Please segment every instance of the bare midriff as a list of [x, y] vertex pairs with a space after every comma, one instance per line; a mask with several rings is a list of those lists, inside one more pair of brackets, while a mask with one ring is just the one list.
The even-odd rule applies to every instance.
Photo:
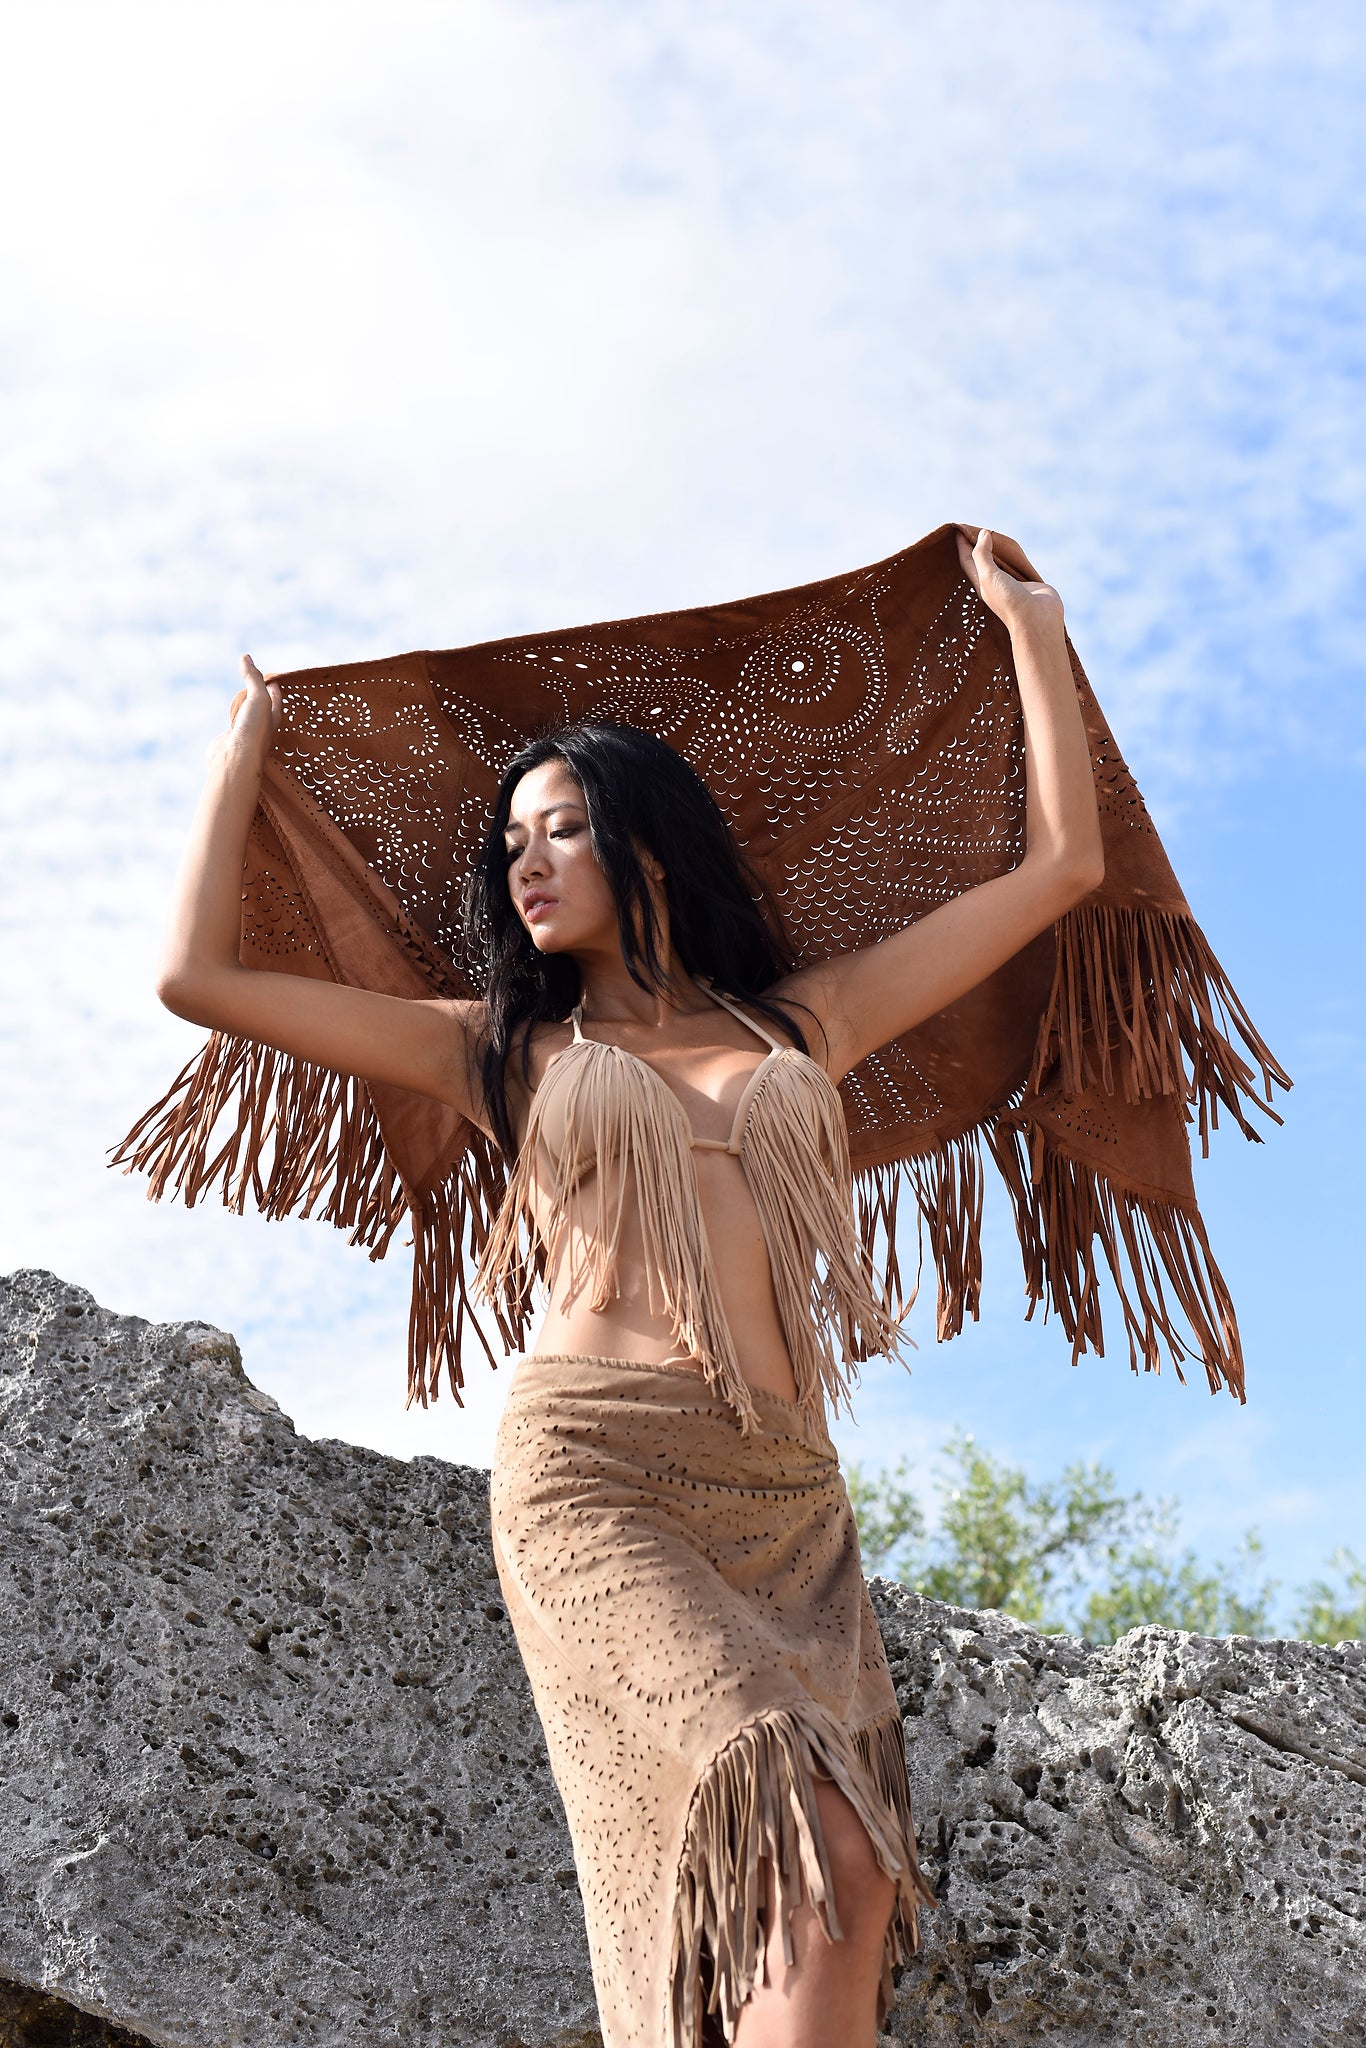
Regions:
[[[755, 1387], [795, 1401], [796, 1380], [780, 1320], [767, 1248], [741, 1159], [734, 1152], [697, 1145], [692, 1150], [702, 1216], [720, 1296], [744, 1379]], [[653, 1309], [638, 1210], [629, 1180], [616, 1268], [615, 1297], [597, 1311], [588, 1302], [591, 1283], [583, 1283], [571, 1299], [566, 1279], [587, 1247], [567, 1236], [548, 1275], [549, 1304], [533, 1350], [539, 1354], [572, 1353], [702, 1369], [700, 1361], [680, 1350], [656, 1285]], [[678, 1095], [696, 1137], [726, 1138], [734, 1106], [758, 1063], [748, 1051], [720, 1046], [702, 1057], [685, 1055], [688, 1072], [661, 1059], [650, 1062]], [[519, 1141], [524, 1134], [530, 1099], [509, 1074], [509, 1096], [516, 1109]], [[596, 1169], [590, 1169], [583, 1182], [585, 1231], [592, 1240]], [[533, 1050], [532, 1079], [536, 1085], [559, 1037]], [[545, 1211], [533, 1191], [532, 1208], [540, 1227]]]

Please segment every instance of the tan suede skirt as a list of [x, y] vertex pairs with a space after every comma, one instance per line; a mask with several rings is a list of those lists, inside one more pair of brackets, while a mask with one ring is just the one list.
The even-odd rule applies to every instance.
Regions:
[[894, 1968], [917, 1947], [917, 1904], [933, 1901], [917, 1866], [902, 1730], [883, 1647], [862, 1575], [854, 1519], [832, 1443], [813, 1439], [797, 1404], [756, 1391], [760, 1431], [743, 1434], [733, 1411], [691, 1369], [561, 1355], [525, 1357], [515, 1370], [497, 1438], [491, 1492], [495, 1559], [574, 1841], [605, 2048], [699, 2048], [705, 2036], [730, 2042], [741, 2005], [764, 1976], [766, 1865], [774, 1869], [785, 1936], [797, 1906], [811, 1904], [832, 1939], [840, 1938], [813, 1782], [830, 1778], [853, 1804], [898, 1895], [886, 1941], [881, 2013], [891, 2005]]

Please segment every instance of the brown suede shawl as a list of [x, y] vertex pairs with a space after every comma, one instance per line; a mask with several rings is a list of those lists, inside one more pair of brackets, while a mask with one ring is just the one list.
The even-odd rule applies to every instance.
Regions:
[[[458, 940], [462, 890], [504, 767], [531, 735], [584, 714], [644, 726], [680, 750], [708, 783], [776, 903], [802, 964], [873, 942], [1021, 859], [1025, 816], [1022, 719], [1007, 633], [965, 582], [950, 524], [886, 561], [814, 584], [731, 603], [280, 676], [285, 715], [246, 856], [241, 958], [246, 963], [413, 997], [478, 995]], [[1194, 1116], [1204, 1145], [1222, 1107], [1253, 1138], [1248, 1112], [1289, 1080], [1257, 1035], [1194, 920], [1135, 785], [1075, 657], [1107, 853], [1104, 886], [966, 997], [864, 1061], [843, 1083], [858, 1224], [892, 1304], [901, 1307], [895, 1236], [899, 1192], [909, 1185], [936, 1271], [941, 1338], [978, 1313], [983, 1143], [1004, 1176], [1020, 1234], [1028, 1302], [1056, 1309], [1074, 1354], [1102, 1347], [1099, 1269], [1115, 1281], [1135, 1369], [1198, 1355], [1214, 1390], [1244, 1391], [1237, 1322], [1195, 1204], [1187, 1133]], [[458, 1397], [466, 1319], [494, 1358], [466, 1293], [506, 1187], [509, 1167], [463, 1117], [426, 1097], [325, 1071], [253, 1043], [216, 1034], [114, 1155], [191, 1202], [216, 1185], [230, 1207], [325, 1217], [379, 1258], [406, 1219], [416, 1246], [409, 1386], [421, 1401], [436, 1393], [443, 1363]], [[496, 1305], [503, 1344], [519, 1349], [532, 1303], [524, 1282]]]

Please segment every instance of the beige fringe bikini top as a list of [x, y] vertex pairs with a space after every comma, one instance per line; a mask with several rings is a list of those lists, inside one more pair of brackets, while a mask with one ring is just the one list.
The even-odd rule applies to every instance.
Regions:
[[[756, 1206], [801, 1405], [814, 1430], [825, 1432], [824, 1403], [849, 1395], [843, 1365], [895, 1348], [897, 1319], [875, 1293], [871, 1263], [855, 1225], [847, 1127], [838, 1091], [810, 1056], [779, 1041], [701, 977], [695, 977], [708, 995], [766, 1041], [770, 1049], [743, 1089], [728, 1140], [695, 1138], [679, 1097], [647, 1062], [616, 1046], [583, 1036], [580, 1004], [574, 1007], [572, 1041], [552, 1056], [535, 1091], [523, 1144], [474, 1281], [485, 1297], [530, 1283], [531, 1273], [521, 1225], [540, 1236], [549, 1268], [569, 1232], [571, 1294], [591, 1280], [590, 1306], [600, 1312], [617, 1294], [617, 1263], [628, 1187], [636, 1187], [652, 1312], [667, 1312], [675, 1340], [688, 1358], [697, 1358], [712, 1389], [732, 1405], [746, 1431], [758, 1423], [720, 1298], [700, 1203], [693, 1151], [712, 1148], [738, 1156]], [[584, 1181], [597, 1172], [597, 1209], [590, 1225], [583, 1199]], [[550, 1198], [539, 1231], [531, 1204], [533, 1183]]]

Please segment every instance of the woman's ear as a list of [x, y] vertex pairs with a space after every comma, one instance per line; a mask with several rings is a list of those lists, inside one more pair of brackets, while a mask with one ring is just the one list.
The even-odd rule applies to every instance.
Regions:
[[643, 845], [638, 838], [633, 838], [632, 844], [642, 870], [652, 883], [657, 883], [664, 878], [665, 871], [658, 858]]

